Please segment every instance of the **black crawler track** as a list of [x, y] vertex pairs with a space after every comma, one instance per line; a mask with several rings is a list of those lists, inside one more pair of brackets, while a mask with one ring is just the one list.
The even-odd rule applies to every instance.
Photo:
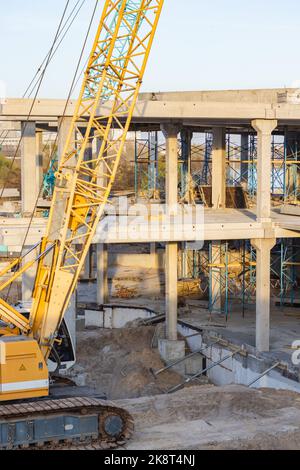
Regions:
[[[124, 446], [132, 436], [134, 429], [133, 419], [129, 413], [125, 410], [117, 407], [112, 403], [95, 398], [83, 397], [55, 399], [21, 403], [0, 405], [0, 422], [12, 422], [25, 419], [29, 420], [37, 418], [45, 418], [63, 414], [77, 414], [83, 416], [98, 414], [99, 432], [98, 438], [93, 439], [84, 437], [81, 439], [71, 439], [60, 441], [50, 438], [48, 441], [35, 443], [31, 445], [15, 446], [13, 445], [4, 447], [7, 449], [18, 449], [18, 448], [59, 450], [70, 449], [84, 449], [88, 450], [109, 449]], [[104, 421], [110, 415], [116, 415], [121, 418], [123, 425], [121, 433], [115, 437], [110, 436], [105, 432], [104, 425]]]

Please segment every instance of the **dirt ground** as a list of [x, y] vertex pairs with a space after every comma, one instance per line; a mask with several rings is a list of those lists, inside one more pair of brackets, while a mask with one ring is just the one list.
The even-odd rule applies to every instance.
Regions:
[[75, 373], [83, 373], [85, 377], [85, 383], [99, 392], [105, 393], [109, 399], [132, 398], [144, 396], [151, 396], [163, 393], [173, 386], [182, 382], [182, 378], [176, 373], [172, 371], [166, 371], [155, 378], [150, 369], [157, 370], [165, 366], [156, 349], [151, 348], [155, 332], [155, 327], [144, 326], [140, 327], [128, 328], [120, 330], [106, 330], [100, 329], [79, 331], [77, 337], [77, 364], [75, 368]]
[[210, 384], [194, 385], [171, 394], [166, 393], [169, 388], [183, 380], [174, 372], [164, 372], [155, 379], [149, 368], [159, 369], [164, 366], [156, 349], [152, 348], [155, 327], [139, 326], [119, 330], [105, 330], [99, 329], [78, 331], [78, 355], [77, 372], [85, 374], [86, 384], [105, 394], [119, 406], [126, 408], [133, 416], [135, 424], [134, 436], [127, 446], [128, 450], [177, 449], [272, 449], [300, 449], [300, 394], [290, 391], [267, 389], [252, 389], [238, 385], [219, 387]]
[[146, 397], [133, 400], [121, 400], [116, 403], [129, 410], [134, 417], [135, 425], [135, 433], [127, 448], [136, 450], [167, 449], [173, 450], [178, 449], [266, 449], [274, 450], [279, 449], [300, 449], [300, 395], [293, 392], [268, 389], [256, 390], [237, 385], [218, 387], [211, 385], [189, 387], [174, 394], [166, 394], [154, 397]]

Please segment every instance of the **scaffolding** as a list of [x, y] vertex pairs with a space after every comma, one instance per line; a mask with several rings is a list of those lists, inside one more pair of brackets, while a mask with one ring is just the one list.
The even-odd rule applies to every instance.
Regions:
[[210, 313], [225, 315], [227, 319], [233, 304], [238, 304], [242, 306], [243, 317], [247, 307], [255, 302], [256, 284], [256, 253], [249, 240], [238, 241], [206, 242], [202, 250], [199, 251], [185, 250], [185, 244], [182, 244], [180, 264], [180, 279], [196, 279], [199, 284], [199, 290], [203, 299], [207, 299]]
[[150, 130], [146, 132], [135, 132], [135, 168], [134, 189], [136, 198], [141, 195], [151, 199], [159, 199], [161, 193], [164, 189], [165, 156], [166, 152], [165, 148], [165, 144], [162, 140], [160, 132]]
[[280, 303], [282, 307], [287, 305], [290, 306], [294, 306], [296, 300], [298, 301], [296, 294], [298, 287], [298, 275], [300, 264], [300, 241], [297, 239], [281, 239], [280, 242], [280, 261], [281, 259], [280, 268]]
[[299, 143], [300, 141], [300, 137], [298, 133], [289, 133], [285, 132], [285, 159], [284, 182], [284, 203], [289, 204], [299, 205], [300, 197], [300, 183], [299, 179], [300, 161], [300, 147]]

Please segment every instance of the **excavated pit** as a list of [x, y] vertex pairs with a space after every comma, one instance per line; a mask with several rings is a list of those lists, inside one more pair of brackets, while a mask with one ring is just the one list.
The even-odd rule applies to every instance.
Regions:
[[[152, 396], [164, 393], [170, 388], [182, 382], [182, 377], [172, 370], [165, 371], [155, 378], [150, 369], [157, 370], [165, 367], [156, 348], [152, 348], [153, 339], [155, 335], [155, 327], [149, 326], [136, 327], [110, 330], [98, 329], [79, 331], [77, 335], [77, 363], [72, 373], [83, 373], [85, 380], [85, 384], [104, 394], [110, 399], [133, 398], [144, 396]], [[203, 382], [207, 382], [204, 377]]]

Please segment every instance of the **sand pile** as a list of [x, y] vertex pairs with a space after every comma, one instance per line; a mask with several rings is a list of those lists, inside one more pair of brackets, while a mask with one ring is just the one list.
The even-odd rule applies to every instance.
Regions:
[[182, 378], [173, 371], [166, 371], [155, 378], [150, 369], [158, 370], [164, 366], [157, 351], [151, 348], [153, 337], [155, 333], [155, 327], [143, 326], [118, 330], [87, 330], [78, 332], [77, 355], [77, 371], [84, 372], [86, 384], [99, 392], [105, 393], [109, 399], [132, 398], [144, 396], [151, 396], [163, 393], [169, 388], [181, 382]]

